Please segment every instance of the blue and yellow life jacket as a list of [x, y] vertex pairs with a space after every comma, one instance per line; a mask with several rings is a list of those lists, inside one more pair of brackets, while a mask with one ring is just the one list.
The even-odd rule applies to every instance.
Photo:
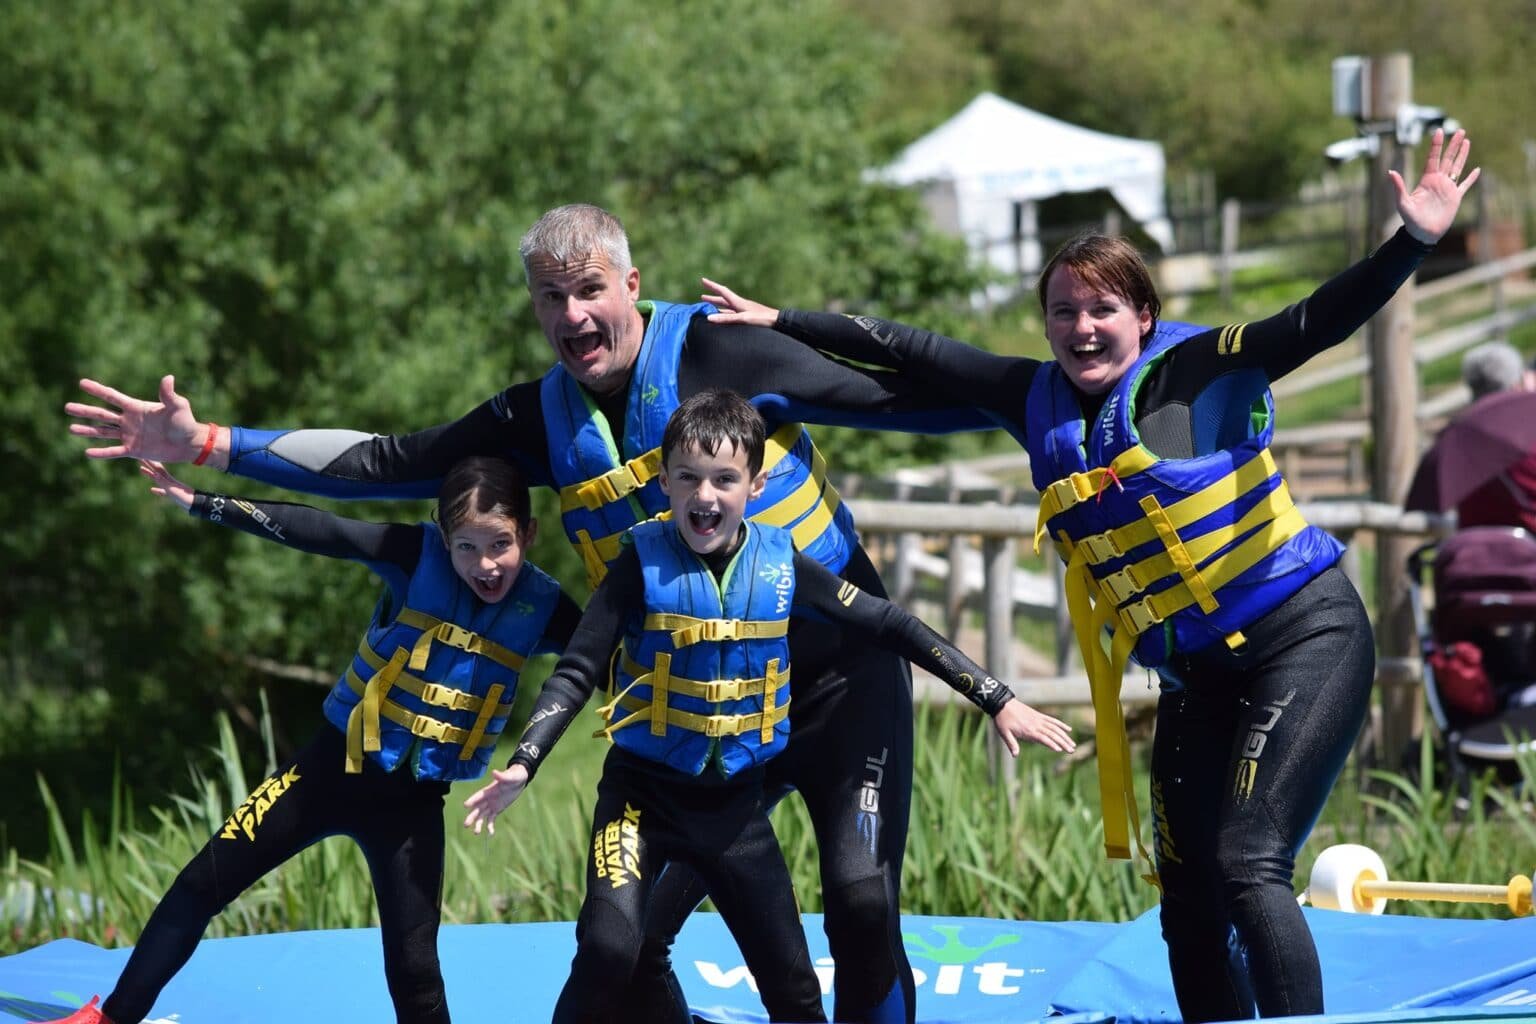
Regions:
[[[667, 502], [659, 487], [660, 445], [666, 423], [679, 404], [677, 377], [681, 349], [692, 317], [716, 311], [712, 304], [679, 305], [656, 301], [639, 303], [648, 321], [628, 392], [621, 454], [591, 395], [561, 366], [553, 367], [541, 381], [541, 402], [545, 417], [551, 471], [560, 495], [562, 524], [569, 540], [582, 559], [590, 585], [595, 587], [619, 553], [621, 540], [627, 528], [666, 511]], [[748, 506], [747, 514], [752, 520], [790, 529], [798, 549], [835, 572], [841, 572], [857, 543], [852, 518], [826, 477], [826, 464], [800, 423], [782, 425], [766, 440], [764, 466], [768, 478], [763, 493]]]
[[630, 752], [694, 777], [713, 761], [725, 778], [774, 756], [785, 747], [789, 732], [790, 679], [788, 623], [794, 588], [794, 544], [789, 530], [752, 523], [720, 581], [687, 545], [671, 522], [651, 521], [630, 530], [644, 578], [644, 618], [627, 635], [615, 658], [614, 700], [600, 711], [609, 724], [600, 732]]
[[[1143, 445], [1135, 425], [1138, 394], [1148, 375], [1175, 346], [1207, 328], [1171, 324], [1158, 332], [1108, 396], [1090, 429], [1083, 421], [1078, 395], [1058, 364], [1046, 363], [1035, 376], [1028, 399], [1026, 432], [1034, 482], [1042, 496], [1035, 543], [1048, 534], [1067, 563], [1067, 601], [1093, 692], [1106, 849], [1111, 857], [1128, 858], [1127, 818], [1141, 843], [1118, 689], [1130, 659], [1154, 669], [1176, 652], [1193, 653], [1220, 641], [1240, 649], [1243, 629], [1276, 607], [1337, 561], [1343, 549], [1335, 539], [1303, 520], [1268, 448], [1274, 431], [1272, 396], [1256, 370], [1219, 376], [1190, 407], [1195, 457], [1163, 460]], [[1225, 327], [1219, 343], [1237, 351], [1245, 324]]]
[[391, 772], [414, 750], [411, 767], [417, 779], [444, 781], [474, 779], [482, 775], [512, 709], [519, 673], [527, 657], [536, 652], [560, 593], [557, 582], [525, 561], [510, 592], [494, 605], [481, 601], [457, 575], [438, 527], [424, 522], [422, 552], [400, 609], [391, 608], [391, 594], [385, 593], [352, 661], [323, 704], [326, 719], [347, 734], [347, 772], [360, 772], [364, 755]]

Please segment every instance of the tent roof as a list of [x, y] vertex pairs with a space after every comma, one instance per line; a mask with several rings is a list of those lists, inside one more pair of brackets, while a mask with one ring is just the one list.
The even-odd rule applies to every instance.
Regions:
[[987, 92], [979, 95], [948, 121], [911, 144], [879, 174], [884, 181], [904, 185], [946, 180], [1016, 200], [1041, 198], [1066, 192], [1088, 191], [1156, 177], [1160, 181], [1165, 166], [1160, 143], [1119, 137], [1072, 125]]

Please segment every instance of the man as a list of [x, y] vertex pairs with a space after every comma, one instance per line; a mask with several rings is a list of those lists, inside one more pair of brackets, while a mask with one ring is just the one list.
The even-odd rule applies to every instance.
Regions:
[[[80, 385], [106, 405], [70, 404], [65, 411], [92, 422], [70, 426], [74, 435], [118, 441], [87, 455], [195, 462], [292, 489], [347, 498], [417, 496], [435, 492], [436, 481], [458, 458], [493, 454], [518, 461], [533, 483], [560, 491], [563, 526], [595, 586], [617, 554], [624, 529], [666, 507], [655, 477], [661, 428], [681, 400], [708, 387], [729, 388], [751, 397], [770, 424], [769, 483], [748, 514], [793, 531], [796, 547], [869, 594], [886, 594], [809, 438], [792, 420], [892, 427], [979, 428], [989, 423], [948, 410], [888, 374], [827, 362], [811, 349], [768, 330], [708, 323], [709, 307], [640, 301], [640, 278], [619, 220], [597, 207], [573, 204], [547, 212], [524, 236], [520, 249], [536, 317], [559, 362], [542, 380], [515, 384], [455, 422], [404, 435], [379, 436], [341, 430], [258, 431], [199, 422], [169, 376], [162, 380], [158, 404], [137, 400], [91, 380]], [[910, 806], [912, 733], [910, 675], [904, 660], [852, 641], [831, 624], [803, 622], [790, 630], [796, 689], [789, 749], [771, 766], [767, 784], [775, 800], [792, 788], [801, 792], [818, 836], [826, 931], [836, 964], [834, 1019], [875, 1024], [914, 1021], [914, 988], [899, 929], [899, 887]], [[674, 870], [653, 897], [648, 950], [635, 984], [654, 985], [667, 978], [666, 943], [703, 893], [695, 881]]]

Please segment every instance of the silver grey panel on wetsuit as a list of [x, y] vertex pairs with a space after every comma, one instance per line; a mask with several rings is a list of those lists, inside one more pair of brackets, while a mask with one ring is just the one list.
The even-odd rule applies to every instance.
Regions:
[[381, 435], [358, 431], [342, 429], [300, 429], [284, 434], [267, 446], [271, 453], [300, 468], [317, 473], [322, 471], [347, 450], [361, 443], [370, 441]]

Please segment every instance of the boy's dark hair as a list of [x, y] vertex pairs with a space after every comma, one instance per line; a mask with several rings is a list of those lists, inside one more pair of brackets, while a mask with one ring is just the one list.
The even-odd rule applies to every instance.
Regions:
[[766, 428], [760, 413], [743, 396], [731, 390], [714, 388], [701, 391], [681, 403], [671, 416], [664, 430], [661, 448], [663, 466], [667, 465], [673, 452], [679, 448], [687, 448], [713, 455], [727, 442], [746, 455], [749, 476], [755, 477], [763, 466]]
[[507, 461], [495, 457], [476, 456], [461, 460], [452, 466], [441, 483], [435, 519], [446, 537], [472, 516], [489, 514], [502, 516], [516, 522], [520, 534], [525, 533], [531, 518], [531, 504], [528, 486], [522, 472]]

